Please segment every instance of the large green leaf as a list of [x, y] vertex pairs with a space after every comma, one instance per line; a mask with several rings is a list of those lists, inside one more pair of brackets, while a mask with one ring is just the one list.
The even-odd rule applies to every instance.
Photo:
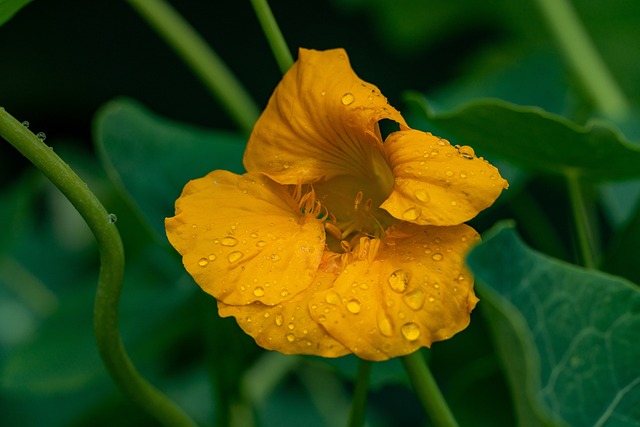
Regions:
[[225, 169], [240, 173], [243, 169], [241, 161], [244, 148], [244, 138], [237, 134], [206, 130], [168, 120], [154, 114], [133, 100], [119, 99], [106, 104], [96, 115], [94, 135], [100, 157], [112, 179], [121, 185], [157, 237], [164, 242], [164, 218], [173, 215], [175, 201], [188, 181], [202, 176], [215, 169]]
[[531, 250], [519, 238], [510, 226], [501, 225], [496, 228], [485, 241], [471, 252], [468, 261], [478, 280], [478, 289], [492, 325], [495, 340], [508, 372], [519, 416], [523, 425], [548, 425], [554, 417], [560, 417], [571, 426], [640, 426], [640, 347], [640, 292], [637, 286], [623, 279], [563, 263]]
[[4, 23], [10, 19], [22, 8], [32, 1], [30, 0], [0, 0], [0, 25], [4, 24]]
[[640, 147], [631, 143], [614, 128], [603, 121], [592, 121], [583, 126], [536, 107], [520, 106], [496, 99], [485, 99], [469, 103], [451, 112], [440, 114], [433, 113], [422, 95], [411, 94], [408, 101], [419, 107], [427, 120], [446, 132], [457, 143], [470, 145], [477, 149], [493, 154], [528, 169], [552, 174], [577, 175], [596, 180], [616, 180], [640, 177]]

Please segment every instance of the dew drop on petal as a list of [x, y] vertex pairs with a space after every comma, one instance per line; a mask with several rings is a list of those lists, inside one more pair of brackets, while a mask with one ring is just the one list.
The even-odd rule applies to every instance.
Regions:
[[454, 173], [452, 170], [447, 170], [445, 173], [446, 176], [451, 177], [455, 174]]
[[256, 243], [256, 246], [261, 247], [262, 247], [266, 246], [266, 242], [262, 240], [261, 240]]
[[198, 261], [198, 265], [202, 267], [204, 267], [208, 265], [209, 261], [207, 258], [202, 258]]
[[251, 233], [250, 236], [250, 237], [255, 238], [259, 237], [258, 236], [258, 234], [254, 232], [255, 233]]
[[430, 197], [428, 193], [424, 190], [417, 190], [414, 194], [417, 199], [422, 202], [428, 202], [430, 199]]
[[361, 309], [361, 305], [360, 301], [356, 299], [351, 299], [353, 300], [348, 301], [346, 305], [349, 312], [353, 314], [357, 314], [359, 313]]
[[341, 100], [343, 104], [344, 105], [348, 105], [352, 104], [355, 100], [355, 96], [351, 93], [345, 93], [342, 98]]
[[435, 253], [432, 255], [432, 259], [436, 261], [440, 261], [444, 258], [442, 254], [440, 253]]
[[220, 240], [220, 244], [224, 246], [232, 247], [237, 245], [238, 244], [238, 240], [233, 237], [229, 236], [228, 236], [226, 237], [225, 237]]
[[244, 254], [242, 252], [238, 251], [233, 251], [235, 252], [231, 252], [228, 256], [228, 261], [231, 263], [235, 262], [243, 258]]
[[253, 293], [256, 297], [260, 297], [264, 296], [265, 293], [264, 288], [260, 287], [256, 287], [253, 292]]
[[420, 215], [421, 211], [420, 209], [416, 207], [412, 207], [404, 211], [403, 215], [402, 213], [402, 218], [405, 220], [409, 221], [413, 221], [417, 219]]
[[215, 261], [216, 259], [217, 258], [215, 254], [212, 254], [208, 255], [208, 260], [211, 261]]
[[419, 338], [420, 334], [420, 330], [419, 326], [415, 323], [411, 322], [404, 324], [401, 329], [402, 334], [406, 339], [410, 341], [414, 341]]
[[287, 341], [292, 342], [295, 340], [295, 335], [293, 333], [290, 333], [286, 334], [286, 337]]
[[400, 269], [393, 272], [388, 278], [388, 282], [392, 290], [399, 293], [405, 292], [407, 288], [408, 284], [410, 280], [410, 272]]
[[392, 336], [393, 333], [393, 329], [391, 321], [387, 315], [383, 312], [380, 312], [377, 318], [377, 322], [378, 328], [381, 334], [388, 337]]
[[340, 304], [341, 300], [340, 296], [334, 291], [330, 291], [326, 294], [325, 299], [325, 301], [330, 304], [335, 305]]
[[418, 310], [422, 308], [425, 300], [425, 292], [420, 288], [418, 288], [408, 293], [404, 296], [404, 300], [407, 306], [414, 310]]
[[293, 330], [295, 328], [295, 324], [293, 323], [289, 323], [287, 326], [289, 330]]
[[284, 319], [282, 315], [276, 315], [275, 320], [275, 322], [277, 326], [282, 326]]

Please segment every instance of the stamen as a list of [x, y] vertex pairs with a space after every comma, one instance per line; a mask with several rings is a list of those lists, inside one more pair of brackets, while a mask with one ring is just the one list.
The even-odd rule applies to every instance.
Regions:
[[362, 201], [363, 197], [363, 192], [361, 191], [359, 191], [356, 196], [355, 200], [354, 201], [354, 210], [358, 210], [359, 205]]
[[351, 247], [349, 243], [347, 241], [343, 240], [342, 240], [340, 244], [343, 251], [347, 253], [351, 252]]
[[325, 221], [324, 226], [326, 231], [333, 237], [337, 239], [342, 239], [342, 234], [338, 227], [337, 227], [333, 224]]

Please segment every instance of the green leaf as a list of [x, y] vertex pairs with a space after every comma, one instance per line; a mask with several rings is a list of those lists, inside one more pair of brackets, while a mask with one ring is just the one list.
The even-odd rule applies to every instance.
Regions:
[[12, 18], [18, 11], [32, 1], [30, 0], [0, 0], [0, 26]]
[[239, 173], [243, 172], [242, 161], [245, 138], [237, 134], [206, 130], [168, 120], [154, 114], [133, 100], [119, 99], [106, 104], [96, 115], [94, 137], [100, 157], [112, 179], [119, 184], [139, 211], [158, 239], [164, 242], [164, 218], [174, 215], [174, 203], [189, 180], [201, 177], [214, 169], [224, 169]]
[[451, 136], [456, 143], [470, 145], [477, 149], [497, 156], [531, 170], [550, 174], [579, 175], [595, 180], [618, 180], [640, 177], [640, 147], [632, 144], [614, 128], [603, 121], [593, 120], [583, 126], [536, 107], [519, 106], [495, 99], [485, 99], [469, 103], [451, 112], [438, 114], [432, 112], [423, 96], [412, 94], [409, 98], [428, 120]]
[[471, 252], [468, 262], [476, 276], [483, 306], [488, 312], [496, 343], [508, 373], [521, 425], [550, 425], [558, 416], [571, 426], [640, 426], [640, 363], [640, 344], [640, 292], [635, 285], [623, 279], [560, 262], [529, 249], [510, 226], [502, 224], [496, 227], [485, 241]]

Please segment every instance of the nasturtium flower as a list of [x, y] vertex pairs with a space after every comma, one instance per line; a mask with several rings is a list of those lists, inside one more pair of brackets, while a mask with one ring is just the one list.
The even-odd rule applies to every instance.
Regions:
[[[317, 51], [301, 49], [298, 60], [280, 82], [250, 136], [243, 161], [247, 173], [240, 175], [218, 169], [187, 184], [176, 203], [176, 216], [166, 219], [167, 238], [183, 257], [184, 266], [203, 290], [216, 298], [220, 316], [234, 316], [240, 327], [264, 348], [288, 354], [307, 354], [335, 357], [351, 353], [368, 360], [383, 360], [412, 352], [435, 341], [447, 339], [468, 326], [470, 315], [478, 300], [473, 291], [473, 279], [463, 260], [480, 236], [464, 222], [492, 204], [507, 184], [496, 169], [467, 146], [455, 146], [429, 133], [411, 129], [397, 110], [390, 106], [377, 87], [357, 78], [343, 49]], [[378, 125], [382, 119], [397, 123], [398, 130], [383, 138]]]

